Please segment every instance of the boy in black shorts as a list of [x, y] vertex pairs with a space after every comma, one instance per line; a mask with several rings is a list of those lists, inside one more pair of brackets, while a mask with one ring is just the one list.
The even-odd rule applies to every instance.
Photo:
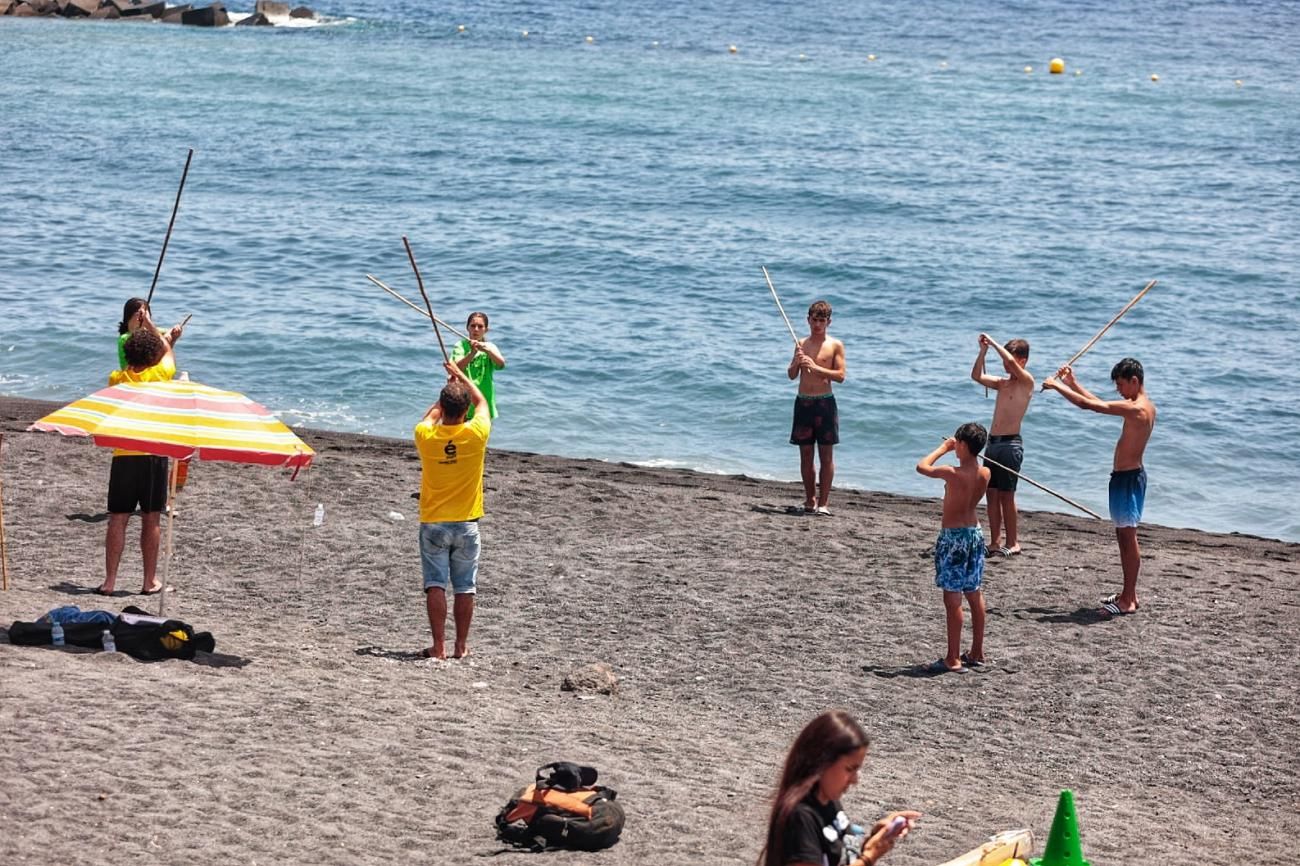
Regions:
[[[106, 581], [94, 591], [102, 596], [114, 593], [118, 568], [124, 548], [127, 522], [138, 506], [141, 513], [140, 544], [144, 571], [142, 594], [155, 594], [163, 589], [156, 576], [161, 527], [161, 515], [167, 500], [168, 458], [115, 448], [111, 464], [107, 505], [109, 517], [106, 533]], [[110, 385], [128, 382], [167, 381], [172, 376], [161, 364], [168, 347], [153, 328], [144, 328], [131, 333], [124, 346], [128, 366], [126, 370], [110, 373]]]
[[[828, 502], [834, 471], [833, 446], [838, 443], [838, 414], [831, 382], [843, 383], [846, 377], [845, 354], [842, 342], [827, 335], [831, 317], [831, 306], [823, 299], [810, 305], [807, 318], [811, 334], [798, 344], [787, 372], [790, 379], [799, 378], [799, 388], [795, 403], [790, 443], [800, 447], [801, 476], [805, 492], [804, 513], [830, 516]], [[814, 464], [814, 445], [820, 465], [820, 475], [816, 470]]]

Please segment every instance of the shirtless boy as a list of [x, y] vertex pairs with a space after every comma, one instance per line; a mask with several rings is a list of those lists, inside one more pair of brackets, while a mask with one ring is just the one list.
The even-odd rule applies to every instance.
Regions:
[[1123, 590], [1118, 594], [1108, 596], [1101, 601], [1101, 611], [1111, 616], [1130, 614], [1138, 610], [1137, 583], [1141, 565], [1137, 531], [1144, 505], [1147, 477], [1143, 465], [1144, 451], [1156, 421], [1156, 408], [1144, 390], [1144, 374], [1142, 366], [1135, 358], [1125, 358], [1112, 367], [1111, 378], [1122, 399], [1104, 402], [1078, 383], [1071, 368], [1066, 365], [1044, 382], [1044, 387], [1056, 390], [1072, 403], [1080, 408], [1123, 418], [1123, 427], [1115, 449], [1109, 489], [1110, 514], [1115, 526], [1123, 574]]
[[[809, 306], [807, 319], [811, 334], [797, 345], [787, 372], [790, 379], [799, 378], [798, 394], [795, 402], [790, 443], [800, 447], [800, 466], [805, 495], [804, 513], [830, 516], [828, 502], [834, 473], [833, 446], [838, 443], [838, 413], [831, 382], [844, 383], [846, 375], [844, 346], [841, 341], [827, 335], [832, 311], [829, 303], [820, 299]], [[814, 445], [820, 467], [820, 478], [814, 466]]]
[[[985, 621], [985, 607], [982, 591], [982, 579], [985, 561], [985, 548], [975, 509], [989, 485], [990, 469], [980, 465], [977, 456], [986, 443], [987, 433], [981, 425], [971, 422], [963, 425], [949, 438], [917, 464], [918, 473], [945, 481], [941, 530], [935, 546], [936, 585], [943, 590], [947, 639], [946, 656], [930, 665], [933, 672], [964, 672], [969, 667], [981, 667], [985, 662], [983, 644]], [[968, 653], [961, 653], [960, 648], [963, 620], [962, 599], [964, 595], [971, 608], [972, 642]], [[934, 466], [935, 462], [948, 452], [956, 452], [959, 466]]]
[[[1029, 355], [1029, 343], [1022, 339], [1013, 339], [1001, 347], [987, 334], [979, 334], [980, 351], [971, 372], [971, 379], [998, 392], [985, 456], [1018, 473], [1023, 462], [1023, 446], [1020, 434], [1021, 425], [1034, 390], [1035, 381], [1026, 368]], [[1015, 499], [1018, 476], [986, 461], [992, 474], [987, 493], [987, 508], [990, 527], [989, 553], [1009, 556], [1021, 553], [1018, 534], [1018, 514]], [[985, 371], [985, 357], [990, 346], [999, 355], [1008, 377], [989, 376]], [[1006, 546], [1001, 545], [1002, 529], [1004, 522], [1006, 530]]]

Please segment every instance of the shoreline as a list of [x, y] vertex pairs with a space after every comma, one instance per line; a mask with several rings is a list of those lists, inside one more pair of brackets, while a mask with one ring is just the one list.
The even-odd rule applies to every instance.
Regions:
[[[795, 732], [818, 711], [844, 706], [862, 722], [873, 742], [861, 783], [843, 799], [850, 816], [871, 821], [887, 808], [916, 808], [926, 816], [886, 862], [895, 866], [933, 866], [1010, 827], [1031, 827], [1040, 855], [1060, 789], [1074, 789], [1085, 855], [1094, 863], [1163, 864], [1256, 855], [1281, 858], [1300, 827], [1299, 688], [1293, 678], [1268, 676], [1260, 660], [1285, 661], [1300, 630], [1300, 545], [1239, 535], [1145, 526], [1141, 613], [1105, 622], [1094, 616], [1097, 598], [1119, 587], [1118, 557], [1111, 529], [1081, 515], [1024, 512], [1025, 554], [988, 565], [988, 670], [928, 677], [916, 670], [942, 653], [943, 611], [928, 552], [939, 529], [939, 500], [870, 492], [837, 493], [832, 519], [786, 515], [799, 484], [503, 451], [488, 454], [482, 571], [469, 660], [440, 662], [413, 657], [428, 642], [415, 541], [419, 463], [408, 440], [300, 430], [320, 459], [293, 483], [287, 471], [205, 462], [194, 466], [178, 510], [169, 612], [216, 637], [216, 653], [193, 662], [142, 663], [120, 656], [0, 644], [0, 816], [12, 862], [92, 863], [125, 855], [172, 863], [215, 860], [377, 864], [425, 859], [472, 864], [497, 851], [491, 817], [539, 765], [558, 759], [593, 764], [626, 805], [627, 830], [601, 863], [754, 863], [778, 766]], [[158, 601], [124, 594], [104, 600], [89, 593], [101, 580], [107, 452], [54, 434], [6, 435], [0, 464], [11, 589], [0, 593], [0, 628], [66, 603], [114, 610]], [[564, 674], [597, 660], [612, 665], [621, 682], [613, 697], [559, 691]], [[22, 430], [50, 403], [0, 397], [0, 430]], [[139, 559], [132, 521], [119, 587], [138, 590]], [[326, 505], [325, 526], [310, 529], [316, 502]], [[555, 854], [564, 863], [590, 863], [593, 855]], [[503, 863], [534, 863], [530, 854], [505, 853]]]

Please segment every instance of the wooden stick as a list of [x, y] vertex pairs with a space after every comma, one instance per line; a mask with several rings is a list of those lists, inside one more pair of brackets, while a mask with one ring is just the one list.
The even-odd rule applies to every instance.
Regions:
[[1067, 362], [1062, 366], [1070, 366], [1091, 349], [1094, 344], [1152, 288], [1158, 283], [1153, 279], [1113, 318]]
[[785, 322], [796, 347], [800, 347], [800, 342], [787, 315], [786, 314], [765, 266], [761, 266], [764, 275], [772, 295]]
[[164, 242], [146, 301], [146, 307], [151, 301], [158, 279], [175, 221], [182, 193], [194, 151], [190, 147], [187, 157]]
[[193, 314], [192, 313], [187, 315], [183, 321], [181, 322], [179, 327], [183, 329], [189, 322], [192, 318]]
[[[379, 287], [398, 300], [402, 302], [423, 316], [428, 317], [427, 311], [421, 309], [413, 303], [372, 275], [366, 274], [366, 278]], [[435, 318], [437, 323], [462, 339], [469, 340], [469, 337], [443, 320]]]
[[413, 255], [412, 249], [406, 236], [402, 236], [402, 240], [405, 247], [411, 264], [415, 274], [420, 292], [425, 302], [429, 319], [430, 319], [444, 357], [445, 362], [450, 363], [450, 359], [440, 332], [438, 328], [438, 321], [434, 314], [422, 281], [421, 275]]
[[165, 599], [169, 591], [170, 568], [173, 555], [173, 530], [179, 461], [175, 459], [169, 459], [168, 506], [166, 518], [167, 522], [166, 539], [164, 553], [163, 571], [159, 593], [159, 616], [164, 617]]
[[[7, 566], [7, 550], [4, 531], [3, 510], [3, 494], [2, 487], [0, 487], [0, 581], [4, 591], [8, 591], [9, 585]], [[0, 432], [0, 455], [2, 455], [3, 447], [3, 434]]]
[[1102, 516], [1082, 505], [1006, 466], [990, 458], [986, 454], [982, 456], [984, 461], [1012, 474], [1030, 484], [1054, 496], [1097, 519], [1102, 520]]

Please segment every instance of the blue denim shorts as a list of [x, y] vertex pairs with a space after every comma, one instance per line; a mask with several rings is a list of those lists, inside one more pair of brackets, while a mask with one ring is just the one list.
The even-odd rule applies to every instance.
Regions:
[[1139, 525], [1144, 507], [1147, 483], [1147, 476], [1144, 468], [1140, 467], [1136, 469], [1112, 472], [1109, 487], [1109, 509], [1112, 520], [1117, 528], [1134, 527]]
[[421, 523], [419, 536], [424, 590], [438, 588], [446, 590], [449, 582], [455, 594], [472, 594], [476, 592], [476, 581], [480, 548], [479, 524], [475, 521], [442, 523]]

